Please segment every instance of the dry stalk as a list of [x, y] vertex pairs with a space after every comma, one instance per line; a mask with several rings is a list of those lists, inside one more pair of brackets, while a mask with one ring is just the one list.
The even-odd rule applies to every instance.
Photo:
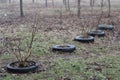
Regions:
[[60, 18], [59, 16], [60, 22], [60, 26], [61, 26], [63, 22], [62, 19], [63, 16], [62, 11], [62, 5], [60, 8]]
[[27, 61], [30, 56], [31, 56], [32, 52], [31, 51], [33, 43], [37, 29], [38, 20], [36, 15], [35, 18], [35, 19], [32, 32], [31, 37], [32, 35], [31, 39], [28, 49], [27, 53], [29, 54], [25, 56], [27, 57], [24, 58], [24, 61]]
[[[103, 13], [102, 11], [100, 15], [97, 19], [97, 23], [96, 25], [97, 27], [100, 23], [102, 18]], [[96, 27], [96, 29], [97, 29], [97, 28]]]
[[34, 40], [36, 34], [38, 21], [37, 16], [35, 16], [34, 26], [33, 24], [32, 28], [32, 32], [31, 37], [29, 45], [27, 41], [26, 45], [28, 46], [25, 46], [27, 50], [23, 50], [22, 47], [21, 47], [25, 39], [25, 36], [22, 40], [22, 38], [17, 39], [16, 37], [11, 41], [9, 43], [9, 52], [14, 54], [16, 58], [19, 62], [19, 66], [26, 66], [26, 62], [32, 54], [32, 47]]
[[82, 33], [83, 37], [88, 37], [87, 31], [88, 31], [87, 23], [89, 22], [85, 21], [82, 23]]

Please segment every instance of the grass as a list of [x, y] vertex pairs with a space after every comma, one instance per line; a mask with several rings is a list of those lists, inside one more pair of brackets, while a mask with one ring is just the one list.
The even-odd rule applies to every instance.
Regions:
[[[120, 72], [120, 59], [119, 57], [111, 56], [113, 57], [109, 56], [108, 57], [104, 56], [104, 57], [96, 59], [88, 59], [86, 60], [82, 58], [65, 59], [59, 58], [60, 59], [55, 59], [51, 61], [47, 65], [49, 64], [49, 66], [47, 66], [47, 70], [43, 72], [32, 74], [15, 75], [11, 74], [7, 74], [7, 77], [3, 78], [3, 80], [13, 80], [13, 77], [16, 80], [29, 80], [27, 79], [32, 80], [59, 80], [61, 78], [65, 77], [75, 80], [89, 80], [93, 79], [102, 80], [106, 80], [107, 78], [111, 78], [113, 80], [119, 80], [120, 78], [119, 76]], [[95, 66], [99, 66], [97, 67], [101, 68], [101, 71], [97, 70]], [[27, 75], [29, 76], [26, 76]]]
[[[63, 12], [63, 16], [62, 20], [63, 24], [61, 26], [58, 13], [59, 14], [57, 10], [52, 12], [51, 13], [51, 9], [48, 9], [48, 11], [44, 11], [47, 9], [43, 9], [45, 10], [41, 13], [39, 12], [43, 11], [37, 12], [41, 15], [43, 14], [43, 16], [39, 16], [39, 27], [38, 32], [35, 38], [33, 46], [33, 53], [34, 53], [31, 58], [33, 60], [39, 63], [42, 65], [36, 73], [20, 74], [15, 74], [7, 73], [6, 71], [1, 73], [0, 71], [0, 75], [0, 79], [5, 80], [120, 80], [120, 53], [120, 49], [119, 51], [120, 46], [119, 39], [113, 40], [113, 43], [108, 43], [112, 41], [112, 40], [107, 38], [107, 37], [100, 38], [96, 37], [94, 43], [85, 44], [73, 41], [74, 37], [81, 34], [81, 23], [86, 23], [88, 28], [95, 29], [95, 26], [91, 25], [93, 24], [95, 25], [97, 21], [95, 17], [99, 15], [97, 13], [93, 16], [88, 14], [88, 11], [85, 11], [86, 14], [81, 14], [84, 16], [80, 17], [83, 19], [80, 19], [75, 16], [71, 16], [67, 14], [69, 12]], [[30, 39], [29, 35], [31, 23], [33, 23], [33, 17], [26, 15], [26, 16], [21, 19], [22, 20], [16, 19], [11, 19], [11, 24], [8, 23], [10, 22], [5, 22], [6, 28], [2, 27], [5, 25], [2, 25], [4, 21], [4, 19], [1, 25], [2, 26], [1, 30], [5, 29], [7, 33], [6, 36], [10, 36], [8, 37], [12, 38], [14, 34], [14, 36], [18, 36], [24, 37]], [[76, 50], [72, 53], [52, 52], [51, 49], [52, 46], [58, 44], [63, 44], [66, 43], [72, 44], [76, 46]], [[4, 54], [0, 53], [0, 69], [4, 67], [5, 70], [8, 63], [16, 60], [12, 54]], [[116, 13], [112, 12], [113, 15], [116, 15], [111, 17], [110, 20], [114, 20], [109, 24], [114, 24], [115, 28], [115, 35], [119, 37], [119, 31], [117, 31], [119, 28], [120, 23], [119, 22], [119, 10], [118, 13]], [[109, 19], [103, 16], [102, 22], [100, 23], [109, 23]], [[12, 27], [15, 33], [11, 33], [10, 29]], [[42, 67], [46, 69], [45, 71], [41, 71]], [[111, 32], [107, 32], [111, 35], [113, 33]], [[10, 27], [8, 30], [7, 27]], [[4, 74], [4, 76], [1, 75], [2, 74]], [[53, 14], [54, 12], [55, 16]], [[47, 16], [45, 15], [48, 14]], [[111, 36], [114, 37], [116, 36]]]
[[[51, 47], [56, 44], [59, 44], [64, 43], [64, 40], [59, 39], [55, 37], [50, 38], [48, 34], [40, 34], [38, 33], [35, 39], [33, 47], [33, 54], [34, 52], [32, 59], [36, 60], [41, 63], [45, 65], [46, 71], [36, 72], [38, 73], [20, 74], [15, 74], [5, 73], [6, 76], [1, 79], [4, 80], [60, 80], [63, 78], [67, 78], [73, 80], [95, 80], [93, 79], [100, 80], [105, 80], [110, 78], [112, 80], [119, 80], [120, 78], [119, 76], [120, 72], [120, 57], [119, 55], [115, 55], [113, 54], [120, 50], [115, 50], [111, 51], [111, 47], [108, 47], [102, 48], [103, 44], [102, 45], [100, 44], [96, 46], [96, 42], [93, 44], [84, 44], [77, 42], [75, 42], [69, 39], [65, 40], [69, 43], [76, 45], [77, 49], [75, 52], [71, 53], [65, 53], [53, 52], [51, 51]], [[1, 58], [0, 56], [1, 61], [5, 61], [5, 62], [9, 63], [9, 61], [13, 61], [14, 59], [12, 55], [13, 54], [10, 54], [6, 56], [2, 54]], [[99, 38], [95, 38], [100, 42], [101, 44], [101, 40]], [[116, 48], [116, 46], [112, 46], [112, 48]], [[7, 64], [2, 64], [2, 66], [5, 66]], [[28, 32], [27, 35], [29, 35]], [[113, 45], [112, 43], [111, 45]], [[117, 47], [119, 47], [118, 45]], [[114, 53], [112, 53], [113, 51]]]

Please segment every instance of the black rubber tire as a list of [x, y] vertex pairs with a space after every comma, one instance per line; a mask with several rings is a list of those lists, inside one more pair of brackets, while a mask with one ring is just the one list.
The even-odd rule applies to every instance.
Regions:
[[105, 32], [101, 30], [95, 30], [88, 32], [89, 35], [95, 37], [96, 36], [100, 37], [104, 37], [105, 36]]
[[77, 48], [73, 45], [69, 45], [69, 44], [65, 47], [61, 47], [61, 45], [56, 45], [52, 47], [52, 51], [56, 51], [67, 52], [72, 52]]
[[113, 30], [114, 27], [112, 25], [108, 25], [103, 24], [99, 25], [98, 24], [98, 29], [101, 30]]
[[38, 66], [38, 64], [33, 61], [28, 61], [26, 62], [31, 62], [35, 64], [28, 67], [14, 67], [10, 65], [14, 64], [19, 62], [17, 61], [15, 62], [9, 63], [7, 66], [7, 71], [11, 73], [24, 73], [35, 72], [37, 70]]
[[75, 37], [74, 41], [78, 41], [83, 43], [87, 43], [94, 42], [94, 37], [92, 36], [87, 37], [89, 38], [85, 38], [82, 36], [78, 36], [76, 37]]

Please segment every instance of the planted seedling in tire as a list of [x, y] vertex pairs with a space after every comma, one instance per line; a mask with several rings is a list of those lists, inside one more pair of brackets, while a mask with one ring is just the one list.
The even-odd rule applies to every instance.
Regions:
[[[95, 37], [96, 36], [101, 37], [105, 36], [105, 32], [101, 30], [100, 31], [97, 27], [96, 29], [88, 32], [88, 35]], [[103, 13], [102, 11], [100, 15], [97, 19], [97, 22], [96, 26], [98, 26], [101, 21]]]
[[77, 35], [74, 39], [74, 41], [76, 41], [84, 43], [89, 43], [94, 42], [94, 37], [93, 36], [89, 36], [86, 32], [88, 31], [86, 26], [86, 28], [85, 29], [86, 23], [83, 23], [82, 26], [83, 30], [82, 28], [82, 35], [78, 36]]
[[[52, 51], [56, 51], [65, 52], [72, 52], [77, 48], [73, 45], [67, 44], [65, 43], [67, 42], [65, 38], [64, 39], [63, 37], [64, 44], [56, 45], [55, 44], [52, 48]], [[60, 9], [60, 25], [62, 28], [62, 22], [63, 24], [62, 17], [63, 17], [62, 10], [62, 6]], [[62, 36], [64, 37], [64, 35]]]
[[[17, 61], [9, 63], [7, 66], [7, 71], [13, 73], [22, 73], [35, 72], [38, 67], [38, 64], [35, 62], [28, 59], [31, 57], [32, 53], [32, 47], [36, 33], [37, 29], [37, 24], [38, 20], [37, 22], [37, 17], [35, 17], [35, 21], [33, 27], [32, 25], [32, 30], [30, 42], [24, 37], [23, 39], [19, 38], [20, 39], [16, 39], [16, 38], [9, 42], [9, 51], [12, 55], [13, 53], [15, 57], [16, 57]], [[23, 49], [23, 44], [24, 45], [27, 45], [25, 46], [24, 47]]]

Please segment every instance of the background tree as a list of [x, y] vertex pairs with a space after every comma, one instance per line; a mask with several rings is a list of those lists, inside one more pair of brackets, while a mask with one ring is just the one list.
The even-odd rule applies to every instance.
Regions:
[[103, 13], [103, 9], [104, 3], [103, 1], [105, 0], [101, 0], [101, 13]]
[[24, 16], [23, 9], [23, 0], [20, 0], [20, 16], [23, 17]]
[[45, 0], [45, 7], [48, 7], [48, 0]]
[[54, 9], [54, 0], [52, 0], [52, 5]]
[[90, 0], [90, 1], [91, 13], [93, 13], [93, 9], [95, 2], [95, 0]]
[[32, 3], [36, 2], [34, 1], [36, 0], [32, 0]]
[[69, 11], [70, 11], [70, 0], [63, 0], [63, 4], [64, 4], [66, 10]]
[[63, 4], [64, 4], [66, 11], [67, 9], [67, 4], [66, 0], [63, 0]]
[[9, 0], [9, 3], [11, 3], [11, 0]]
[[70, 0], [67, 1], [68, 5], [67, 4], [68, 7], [68, 11], [70, 11]]
[[109, 9], [108, 12], [108, 16], [110, 16], [111, 10], [111, 0], [108, 0], [108, 5]]
[[81, 13], [81, 0], [78, 0], [78, 4], [77, 8], [78, 6], [77, 16], [80, 17]]

